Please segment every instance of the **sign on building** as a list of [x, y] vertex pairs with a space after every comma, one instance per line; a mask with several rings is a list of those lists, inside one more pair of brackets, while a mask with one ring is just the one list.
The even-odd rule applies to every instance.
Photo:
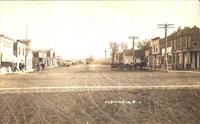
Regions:
[[[173, 49], [170, 47], [167, 48], [167, 53], [168, 55], [172, 55], [171, 50]], [[162, 51], [162, 56], [166, 55], [165, 54], [165, 48], [163, 48]]]

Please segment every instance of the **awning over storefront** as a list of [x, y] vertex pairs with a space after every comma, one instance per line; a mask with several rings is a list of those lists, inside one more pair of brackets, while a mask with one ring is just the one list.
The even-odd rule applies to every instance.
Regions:
[[2, 62], [7, 62], [16, 63], [20, 62], [17, 57], [12, 54], [8, 54], [2, 53]]

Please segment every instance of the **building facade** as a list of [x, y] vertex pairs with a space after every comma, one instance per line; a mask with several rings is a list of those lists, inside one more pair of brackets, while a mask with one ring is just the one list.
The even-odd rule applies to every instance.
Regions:
[[121, 60], [122, 63], [127, 64], [135, 63], [139, 63], [145, 59], [145, 51], [140, 49], [134, 50], [134, 60], [133, 57], [133, 50], [132, 49], [128, 49], [123, 51], [125, 52], [120, 54], [122, 59]]
[[40, 50], [43, 51], [45, 54], [46, 52], [46, 66], [51, 67], [58, 66], [57, 60], [56, 57], [56, 52], [52, 49], [49, 49], [45, 50]]
[[[185, 70], [196, 69], [200, 69], [200, 29], [197, 27], [195, 26], [191, 28], [190, 27], [186, 27], [183, 29], [180, 28], [180, 27], [173, 33], [168, 36], [167, 37], [167, 54], [168, 66], [173, 69], [180, 70], [187, 69]], [[158, 45], [156, 46], [157, 42], [158, 43], [157, 39], [152, 39], [151, 45], [152, 53], [152, 63], [153, 67], [154, 67], [160, 64], [160, 68], [161, 67], [165, 68], [166, 65], [165, 60], [165, 51], [166, 43], [165, 38], [161, 38], [160, 40], [159, 38], [159, 47]], [[160, 51], [160, 55], [159, 53]]]
[[16, 40], [16, 42], [14, 42], [13, 51], [14, 54], [17, 58], [17, 69], [21, 69], [23, 66], [25, 69], [25, 51], [26, 47], [25, 43], [20, 40]]
[[156, 37], [156, 38], [151, 39], [151, 45], [150, 43], [151, 47], [151, 57], [150, 55], [151, 59], [149, 60], [153, 61], [151, 63], [151, 67], [156, 68], [160, 68], [161, 64], [160, 61], [161, 63], [160, 57], [161, 59], [161, 54], [160, 49], [161, 51], [160, 46], [160, 37]]
[[[200, 69], [200, 28], [199, 28], [195, 26], [191, 28], [190, 27], [186, 27], [183, 29], [179, 28], [173, 33], [168, 36], [167, 37], [167, 43], [165, 38], [156, 37], [156, 38], [151, 39], [151, 47], [146, 50], [145, 51], [140, 49], [138, 50], [134, 50], [134, 61], [133, 58], [133, 50], [131, 49], [127, 49], [122, 52], [124, 53], [116, 54], [117, 53], [118, 53], [117, 49], [115, 54], [114, 51], [112, 55], [113, 55], [112, 59], [114, 60], [118, 60], [115, 62], [123, 62], [124, 64], [137, 63], [145, 58], [146, 60], [147, 58], [148, 65], [149, 67], [158, 68], [165, 68], [166, 66], [166, 57], [167, 59], [168, 67], [172, 69], [180, 70], [187, 69], [185, 70], [196, 69]], [[166, 54], [165, 56], [165, 52], [166, 50]]]
[[51, 67], [54, 66], [55, 62], [54, 64], [55, 52], [51, 49], [50, 49], [46, 51], [47, 53], [47, 66]]
[[169, 69], [170, 67], [171, 69], [173, 64], [172, 57], [172, 41], [170, 36], [168, 36], [167, 39], [167, 50], [166, 47], [166, 43], [165, 38], [163, 38], [159, 40], [160, 50], [160, 68], [165, 68], [166, 67], [166, 63], [165, 58], [166, 60], [165, 53], [165, 48], [167, 53], [167, 60]]
[[42, 65], [41, 64], [47, 65], [47, 56], [46, 52], [45, 52], [41, 50], [32, 50], [33, 56], [33, 61], [32, 65], [35, 66], [38, 64]]
[[32, 70], [33, 68], [33, 54], [31, 50], [30, 50], [28, 51], [27, 51], [26, 55], [26, 59], [25, 62], [26, 60], [25, 66], [26, 70]]
[[124, 58], [123, 61], [124, 59], [124, 64], [129, 64], [133, 63], [133, 50], [132, 49], [128, 49], [124, 51], [124, 56], [123, 54]]
[[53, 57], [53, 66], [58, 66], [57, 55], [57, 54], [54, 50]]
[[16, 61], [16, 56], [13, 55], [13, 46], [14, 40], [3, 35], [0, 35], [0, 71], [3, 72], [8, 72], [12, 71], [11, 68]]
[[31, 48], [31, 40], [26, 39], [21, 41], [25, 44], [25, 69], [28, 70], [32, 70], [33, 68], [32, 62], [33, 60], [33, 56]]
[[152, 48], [150, 47], [149, 49], [145, 50], [145, 56], [147, 64], [147, 68], [148, 67], [152, 68], [153, 64], [152, 55]]
[[134, 51], [134, 63], [140, 63], [145, 60], [145, 50], [141, 49], [137, 49], [135, 50]]
[[200, 29], [197, 27], [195, 26], [191, 28], [187, 27], [186, 27], [183, 29], [180, 28], [170, 36], [173, 38], [171, 39], [173, 42], [172, 46], [173, 60], [173, 68], [176, 69], [180, 70], [181, 69], [200, 69]]

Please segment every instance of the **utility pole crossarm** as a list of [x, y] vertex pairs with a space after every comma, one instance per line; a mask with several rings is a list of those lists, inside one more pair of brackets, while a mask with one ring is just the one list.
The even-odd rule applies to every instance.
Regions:
[[174, 24], [158, 24], [158, 26], [157, 24], [158, 28], [165, 28], [165, 27], [169, 28], [173, 28], [175, 27], [171, 27], [169, 26], [174, 26]]
[[133, 46], [132, 46], [134, 50], [134, 43], [135, 39], [138, 39], [138, 36], [129, 36], [129, 39], [133, 39]]
[[129, 36], [129, 39], [138, 39], [138, 36]]

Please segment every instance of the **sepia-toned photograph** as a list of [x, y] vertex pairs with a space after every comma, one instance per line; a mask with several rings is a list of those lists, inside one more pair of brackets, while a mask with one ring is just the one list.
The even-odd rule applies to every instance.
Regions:
[[38, 0], [34, 1], [16, 0], [11, 1], [7, 0], [2, 0], [0, 3], [0, 124], [200, 124], [200, 0], [82, 0]]

